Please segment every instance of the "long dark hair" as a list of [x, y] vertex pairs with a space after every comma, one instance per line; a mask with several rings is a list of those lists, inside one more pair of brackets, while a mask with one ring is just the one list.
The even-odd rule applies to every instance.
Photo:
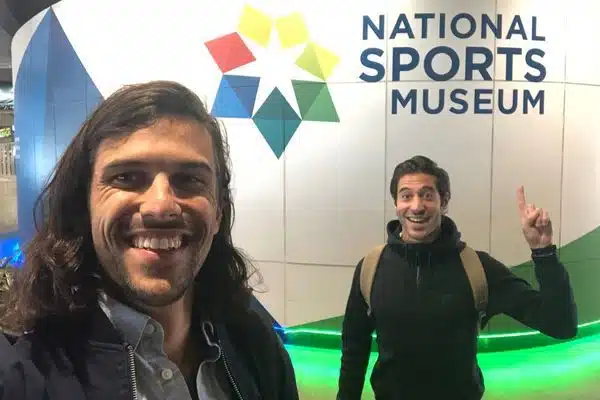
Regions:
[[25, 264], [17, 274], [3, 308], [0, 323], [19, 331], [31, 329], [44, 319], [66, 317], [84, 312], [97, 304], [99, 290], [105, 283], [101, 269], [92, 242], [89, 206], [89, 192], [94, 160], [100, 143], [107, 138], [117, 137], [151, 125], [163, 117], [179, 117], [194, 120], [206, 127], [211, 136], [216, 164], [218, 205], [222, 215], [219, 231], [215, 236], [208, 256], [196, 279], [196, 304], [201, 304], [203, 311], [215, 316], [229, 316], [245, 309], [251, 292], [248, 285], [251, 265], [239, 250], [234, 247], [231, 234], [234, 217], [234, 208], [230, 187], [231, 176], [228, 144], [220, 124], [208, 111], [200, 99], [191, 91], [178, 83], [166, 81], [155, 81], [148, 83], [125, 86], [110, 96], [89, 116], [56, 165], [52, 178], [44, 188], [35, 205], [34, 214], [36, 233], [25, 250]]

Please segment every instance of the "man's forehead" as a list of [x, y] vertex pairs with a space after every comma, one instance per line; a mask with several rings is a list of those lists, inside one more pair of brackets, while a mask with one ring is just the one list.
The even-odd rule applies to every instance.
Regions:
[[436, 190], [436, 177], [426, 174], [418, 173], [420, 174], [411, 174], [405, 175], [400, 178], [398, 185], [398, 191], [405, 190]]
[[436, 189], [434, 186], [426, 185], [407, 185], [399, 188], [399, 192], [414, 191], [418, 191], [416, 192], [423, 191], [436, 191]]
[[129, 134], [108, 138], [101, 142], [96, 155], [96, 166], [102, 168], [109, 166], [161, 166], [176, 165], [187, 168], [203, 168], [207, 165], [212, 167], [214, 158], [211, 136], [202, 125], [183, 121], [164, 121], [145, 128], [139, 129]]

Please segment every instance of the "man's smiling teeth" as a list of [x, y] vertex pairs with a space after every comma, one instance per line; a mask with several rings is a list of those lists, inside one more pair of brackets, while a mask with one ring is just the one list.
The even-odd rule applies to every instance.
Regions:
[[182, 236], [176, 236], [167, 238], [163, 237], [160, 238], [156, 237], [141, 236], [137, 236], [132, 239], [133, 247], [138, 248], [150, 249], [155, 250], [165, 250], [178, 249], [182, 244]]
[[414, 216], [412, 217], [407, 217], [407, 218], [410, 222], [417, 223], [422, 223], [427, 221], [429, 219], [425, 217], [418, 217]]

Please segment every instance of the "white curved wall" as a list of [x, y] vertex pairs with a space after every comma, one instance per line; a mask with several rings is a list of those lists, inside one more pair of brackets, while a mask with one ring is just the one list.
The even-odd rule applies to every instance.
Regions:
[[[529, 252], [521, 235], [515, 201], [515, 188], [523, 183], [529, 200], [548, 209], [553, 217], [557, 243], [564, 246], [600, 226], [600, 193], [595, 174], [600, 157], [598, 100], [600, 96], [600, 58], [591, 45], [600, 32], [596, 19], [600, 3], [581, 0], [567, 2], [490, 0], [467, 1], [417, 0], [350, 5], [345, 1], [306, 1], [298, 2], [229, 0], [221, 9], [212, 2], [193, 0], [128, 0], [107, 0], [91, 2], [64, 0], [52, 7], [72, 46], [104, 98], [124, 84], [157, 79], [174, 79], [194, 89], [212, 108], [222, 75], [204, 43], [222, 35], [238, 31], [239, 18], [247, 4], [274, 18], [300, 12], [312, 40], [335, 53], [340, 61], [327, 81], [340, 123], [302, 121], [281, 158], [275, 156], [251, 119], [224, 118], [231, 146], [237, 214], [235, 229], [236, 243], [255, 259], [265, 279], [263, 301], [280, 321], [293, 325], [342, 314], [355, 262], [372, 246], [385, 240], [384, 224], [395, 215], [387, 187], [395, 164], [418, 153], [432, 157], [450, 172], [453, 193], [450, 212], [469, 243], [511, 265], [526, 262]], [[443, 44], [456, 50], [462, 63], [456, 76], [448, 82], [432, 81], [420, 68], [401, 74], [402, 81], [393, 83], [391, 71], [379, 82], [364, 82], [359, 75], [374, 72], [361, 64], [361, 51], [372, 46], [383, 49], [391, 68], [393, 47], [410, 46], [418, 50], [422, 60], [430, 49]], [[532, 91], [544, 91], [544, 113], [537, 107], [527, 113], [502, 114], [496, 106], [491, 114], [474, 114], [472, 99], [465, 114], [452, 114], [448, 108], [436, 116], [425, 113], [420, 105], [425, 88], [436, 94], [438, 89], [466, 89], [471, 100], [476, 89]], [[442, 39], [435, 28], [422, 40], [420, 25], [411, 16], [420, 12], [445, 13], [448, 19], [462, 11], [476, 17], [502, 15], [507, 26], [514, 15], [521, 15], [531, 40], [532, 16], [537, 17], [537, 34], [545, 37], [545, 41], [494, 38]], [[465, 59], [467, 46], [481, 46], [495, 53], [499, 47], [522, 48], [511, 69], [514, 79], [507, 82], [505, 57], [496, 55], [489, 72], [494, 79], [486, 82], [478, 72], [471, 81], [465, 81]], [[245, 37], [245, 41], [257, 57], [257, 69], [264, 81], [300, 53], [303, 45], [287, 50], [272, 46], [270, 52], [261, 51], [261, 46]], [[13, 42], [14, 71], [17, 78], [22, 56], [46, 10], [20, 29]], [[543, 58], [535, 58], [547, 69], [544, 81], [537, 83], [525, 81], [524, 74], [537, 72], [525, 63], [524, 54], [532, 47], [545, 51]], [[379, 40], [372, 33], [362, 41], [363, 15], [376, 20], [380, 13], [386, 15], [387, 39]], [[406, 94], [416, 88], [419, 107], [414, 115], [407, 106], [392, 114], [393, 90]], [[403, 35], [388, 39], [400, 13], [408, 14], [416, 37], [411, 39]], [[292, 65], [288, 79], [319, 79]], [[439, 74], [449, 69], [447, 59], [439, 57], [433, 67]], [[242, 67], [230, 73], [252, 73], [250, 68]]]

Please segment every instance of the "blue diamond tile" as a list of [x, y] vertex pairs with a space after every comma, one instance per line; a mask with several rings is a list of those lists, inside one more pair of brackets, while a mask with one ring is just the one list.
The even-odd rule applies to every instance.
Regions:
[[260, 77], [229, 75], [223, 75], [220, 83], [212, 110], [212, 114], [216, 117], [243, 118], [251, 118], [254, 108]]
[[280, 158], [301, 122], [301, 119], [286, 100], [279, 90], [276, 88], [271, 93], [255, 114], [253, 120], [255, 124], [267, 142], [276, 157]]

